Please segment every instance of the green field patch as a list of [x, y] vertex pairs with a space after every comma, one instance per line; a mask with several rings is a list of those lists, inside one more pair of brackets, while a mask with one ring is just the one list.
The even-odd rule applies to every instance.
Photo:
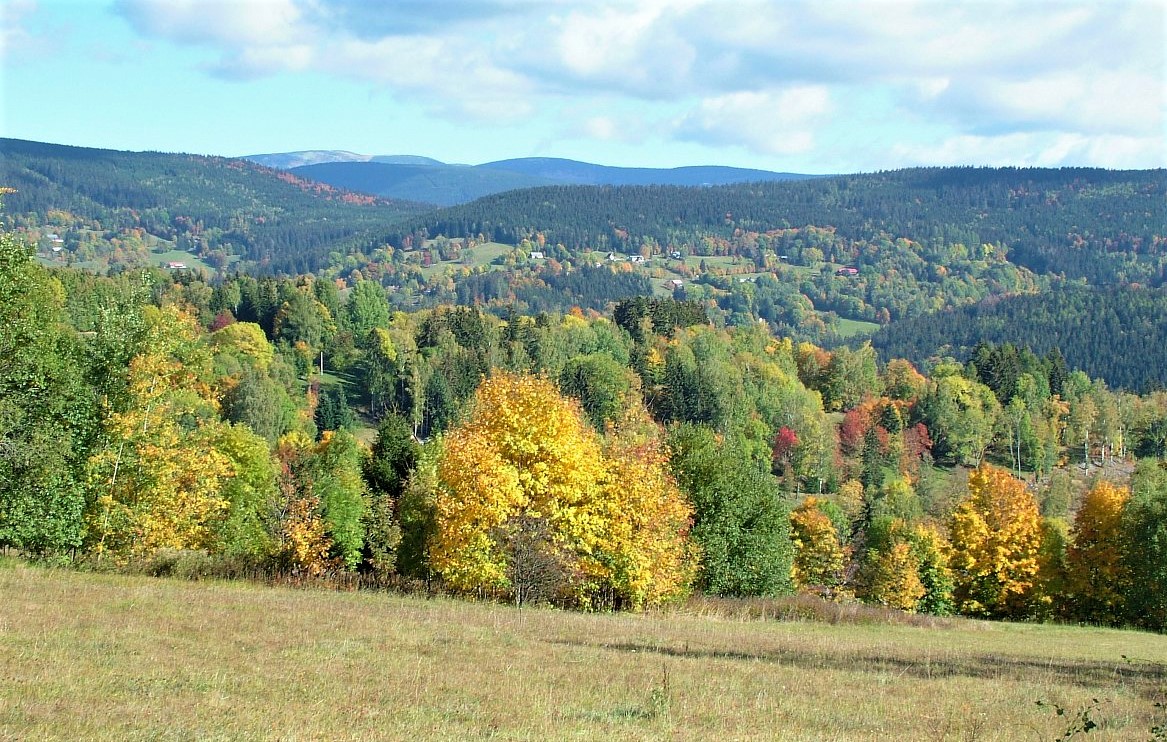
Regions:
[[[509, 253], [514, 250], [515, 246], [494, 242], [478, 244], [468, 249], [469, 258], [465, 257], [467, 251], [462, 251], [462, 256], [457, 260], [444, 261], [436, 260], [430, 265], [421, 267], [420, 270], [424, 277], [428, 280], [443, 273], [448, 269], [487, 267], [493, 269], [502, 267], [492, 265], [496, 259]], [[433, 241], [427, 241], [426, 246], [430, 245]]]
[[873, 333], [879, 329], [880, 325], [872, 322], [839, 317], [837, 331], [840, 336], [846, 338]]
[[171, 263], [179, 263], [184, 265], [187, 269], [196, 270], [205, 270], [210, 272], [214, 272], [213, 268], [196, 256], [186, 251], [175, 250], [153, 251], [151, 256], [156, 265], [160, 265], [165, 268]]

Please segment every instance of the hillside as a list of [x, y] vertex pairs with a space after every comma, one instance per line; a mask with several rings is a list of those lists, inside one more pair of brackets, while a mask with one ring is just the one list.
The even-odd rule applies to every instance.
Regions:
[[1106, 379], [1110, 386], [1145, 393], [1153, 389], [1167, 388], [1167, 371], [1161, 350], [1167, 346], [1167, 296], [1162, 289], [1121, 288], [1095, 289], [1079, 286], [1064, 286], [1043, 294], [1004, 297], [901, 321], [878, 330], [870, 340], [884, 358], [907, 358], [922, 368], [930, 357], [950, 355], [963, 362], [968, 360], [976, 344], [983, 342], [1027, 347], [1041, 357], [1057, 348], [1070, 368], [1081, 369], [1092, 377]]
[[[841, 261], [867, 263], [871, 257], [851, 248], [856, 241], [907, 239], [937, 258], [959, 246], [959, 252], [974, 259], [988, 246], [1005, 251], [1010, 262], [1038, 273], [1057, 273], [1099, 284], [1138, 282], [1159, 285], [1167, 278], [1167, 170], [1117, 171], [1090, 169], [940, 168], [908, 170], [797, 181], [740, 184], [703, 188], [665, 186], [581, 187], [550, 187], [500, 194], [429, 214], [412, 223], [415, 228], [452, 237], [482, 233], [499, 242], [514, 242], [536, 231], [572, 250], [587, 247], [629, 249], [648, 239], [662, 246], [695, 246], [708, 237], [730, 240], [740, 233], [813, 226], [830, 230], [836, 242], [826, 247]], [[788, 252], [800, 246], [793, 241], [773, 246]]]
[[446, 206], [463, 203], [498, 192], [551, 184], [551, 179], [515, 172], [455, 165], [400, 164], [379, 162], [334, 162], [295, 167], [290, 171], [300, 177], [328, 184], [351, 191]]
[[[336, 161], [324, 160], [328, 153], [306, 153], [318, 157], [316, 164], [288, 165], [296, 174], [348, 190], [447, 206], [466, 203], [494, 193], [546, 185], [656, 185], [705, 186], [747, 182], [805, 179], [812, 176], [728, 167], [704, 166], [668, 169], [612, 167], [558, 158], [526, 158], [497, 161], [476, 166], [448, 165], [423, 158], [346, 156], [349, 153], [336, 153]], [[264, 156], [264, 163], [279, 163], [296, 161], [275, 155]]]
[[1058, 738], [1087, 710], [1097, 725], [1090, 740], [1146, 739], [1164, 716], [1154, 705], [1167, 681], [1159, 636], [1134, 632], [950, 620], [927, 629], [842, 614], [838, 625], [752, 619], [749, 613], [781, 615], [781, 602], [727, 603], [646, 615], [581, 614], [369, 593], [349, 593], [51, 571], [0, 561], [0, 602], [20, 608], [6, 615], [0, 639], [0, 674], [11, 680], [0, 704], [0, 738], [131, 740], [184, 738], [409, 739], [830, 739], [837, 740]]
[[112, 258], [123, 264], [158, 264], [152, 254], [179, 250], [221, 268], [238, 258], [260, 270], [294, 272], [311, 270], [319, 264], [319, 256], [333, 251], [344, 252], [353, 240], [422, 210], [419, 205], [348, 193], [241, 160], [180, 154], [110, 151], [5, 139], [0, 140], [0, 183], [17, 190], [4, 199], [4, 223], [38, 243], [47, 233], [60, 234], [63, 255], [79, 262], [106, 264]]
[[[544, 178], [627, 181], [642, 177], [714, 180], [760, 173], [720, 168], [620, 169], [544, 157], [471, 166], [371, 161], [317, 164], [281, 172], [238, 160], [152, 153], [124, 153], [3, 140], [0, 181], [19, 190], [5, 200], [6, 224], [36, 245], [46, 260], [91, 268], [172, 263], [215, 271], [238, 267], [255, 272], [324, 273], [340, 279], [377, 275], [399, 309], [462, 302], [534, 312], [567, 311], [576, 305], [598, 310], [637, 292], [704, 302], [715, 322], [738, 325], [765, 320], [774, 332], [831, 345], [898, 323], [1003, 297], [1041, 293], [1067, 279], [1101, 287], [1162, 287], [1167, 281], [1167, 187], [1163, 170], [933, 168], [793, 181], [716, 185], [536, 185]], [[1061, 333], [1038, 321], [1037, 349], [1054, 337], [1074, 364], [1123, 387], [1145, 389], [1162, 382], [1139, 361], [1140, 343], [1121, 334], [1129, 322], [1110, 333]], [[915, 324], [911, 343], [898, 342], [896, 353], [918, 360], [938, 352], [960, 354], [983, 339], [1002, 342], [1030, 336], [998, 319], [959, 338], [943, 339], [944, 314], [932, 330]], [[378, 188], [419, 201], [462, 200], [500, 188], [512, 189], [442, 209], [366, 195]], [[348, 191], [319, 181], [347, 182]], [[308, 152], [304, 157], [352, 155]]]

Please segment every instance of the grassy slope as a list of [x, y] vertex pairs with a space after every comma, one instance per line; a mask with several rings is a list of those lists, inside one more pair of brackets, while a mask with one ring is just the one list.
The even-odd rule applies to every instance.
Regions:
[[[1163, 637], [1130, 632], [953, 621], [948, 628], [765, 622], [678, 614], [590, 615], [368, 593], [338, 593], [47, 571], [8, 561], [0, 565], [0, 739], [562, 739], [1053, 739], [1066, 730], [1068, 720], [1034, 704], [1044, 698], [1075, 711], [1098, 698], [1096, 740], [1145, 739], [1154, 720], [1152, 702], [1167, 690], [1167, 669], [1163, 665]], [[1148, 658], [1125, 664], [1121, 657]]]
[[845, 318], [839, 318], [838, 334], [844, 338], [862, 334], [869, 334], [878, 330], [880, 326], [876, 323]]
[[443, 273], [448, 269], [456, 270], [465, 267], [473, 268], [490, 265], [496, 258], [512, 251], [514, 246], [493, 242], [487, 242], [473, 246], [471, 250], [472, 259], [468, 261], [462, 259], [450, 261], [435, 260], [430, 266], [419, 268], [427, 280]]

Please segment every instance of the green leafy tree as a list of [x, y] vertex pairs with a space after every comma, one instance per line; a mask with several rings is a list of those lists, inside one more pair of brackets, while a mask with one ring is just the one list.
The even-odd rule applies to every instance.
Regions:
[[312, 461], [312, 492], [319, 500], [322, 517], [333, 545], [333, 553], [348, 569], [355, 569], [361, 561], [369, 507], [362, 471], [362, 456], [358, 442], [347, 430], [328, 431], [314, 449]]
[[790, 538], [789, 511], [781, 499], [777, 481], [732, 445], [721, 441], [709, 428], [685, 424], [670, 433], [671, 469], [693, 506], [694, 523], [691, 533], [701, 550], [702, 559], [699, 583], [708, 592], [723, 595], [780, 595], [792, 592], [793, 547]]
[[64, 295], [60, 284], [32, 262], [29, 251], [11, 235], [0, 233], [0, 452], [0, 545], [35, 552], [55, 551], [79, 545], [82, 537], [83, 469], [97, 415], [93, 389], [85, 381], [85, 359], [75, 335], [63, 326]]
[[1131, 497], [1124, 510], [1122, 517], [1124, 564], [1129, 573], [1128, 589], [1125, 598], [1127, 620], [1133, 624], [1155, 631], [1167, 631], [1167, 469], [1152, 459], [1139, 462], [1131, 482]]
[[399, 521], [400, 502], [408, 481], [418, 461], [419, 445], [414, 441], [409, 423], [399, 415], [387, 415], [379, 424], [376, 439], [364, 463], [364, 476], [368, 485], [370, 506], [365, 538], [365, 562], [376, 574], [388, 574], [396, 568], [397, 550], [403, 537]]
[[315, 424], [322, 435], [326, 431], [350, 430], [356, 425], [356, 416], [350, 406], [343, 385], [337, 384], [320, 387], [317, 406], [315, 412]]
[[975, 466], [979, 465], [993, 437], [994, 430], [1000, 411], [1000, 404], [987, 386], [955, 373], [948, 373], [931, 381], [919, 402], [919, 413], [926, 425], [934, 443], [936, 452], [958, 462]]
[[365, 338], [375, 329], [379, 328], [383, 329], [388, 328], [390, 319], [390, 309], [384, 289], [378, 284], [371, 281], [361, 280], [356, 282], [349, 296], [345, 309], [345, 316], [353, 338]]
[[409, 476], [402, 491], [398, 507], [398, 514], [401, 531], [401, 540], [397, 550], [396, 566], [399, 573], [412, 579], [427, 580], [434, 575], [429, 563], [429, 548], [437, 532], [436, 496], [440, 486], [438, 465], [442, 452], [442, 438], [438, 437], [419, 447], [417, 462]]
[[215, 449], [227, 458], [233, 471], [232, 476], [225, 481], [221, 495], [227, 506], [221, 517], [213, 526], [214, 535], [213, 550], [229, 556], [239, 556], [258, 561], [272, 555], [276, 547], [269, 525], [270, 512], [275, 508], [277, 493], [275, 463], [270, 446], [264, 439], [242, 424], [222, 426], [214, 445]]
[[953, 594], [955, 585], [947, 554], [947, 541], [937, 529], [929, 525], [917, 524], [905, 535], [918, 564], [918, 575], [924, 591], [916, 607], [918, 612], [940, 616], [951, 615], [955, 610]]
[[302, 342], [309, 348], [317, 351], [323, 347], [324, 343], [336, 330], [333, 318], [327, 307], [304, 290], [292, 290], [275, 317], [274, 324], [275, 337], [290, 344]]
[[609, 355], [599, 353], [577, 356], [568, 361], [559, 375], [559, 388], [565, 394], [579, 400], [588, 419], [597, 430], [602, 432], [608, 422], [614, 422], [629, 405], [629, 396], [632, 392], [632, 384], [628, 371]]

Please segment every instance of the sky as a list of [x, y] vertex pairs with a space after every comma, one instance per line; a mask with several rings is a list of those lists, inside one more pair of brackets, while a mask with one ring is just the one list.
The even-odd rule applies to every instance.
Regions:
[[648, 167], [724, 165], [803, 173], [861, 172], [924, 165], [1167, 167], [1167, 0], [628, 0], [0, 0], [0, 136], [72, 145], [232, 156], [336, 148], [368, 155], [413, 154], [469, 165], [516, 157], [561, 157], [609, 165]]

